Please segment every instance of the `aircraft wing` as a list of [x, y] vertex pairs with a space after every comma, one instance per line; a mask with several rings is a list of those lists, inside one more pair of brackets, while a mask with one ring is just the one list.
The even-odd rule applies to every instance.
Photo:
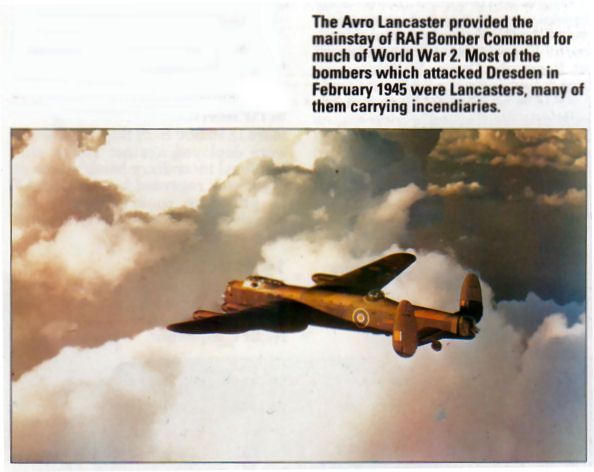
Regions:
[[420, 346], [431, 343], [431, 342], [440, 340], [447, 336], [449, 333], [445, 332], [442, 330], [435, 328], [424, 328], [418, 332], [417, 337], [418, 335], [418, 345]]
[[293, 332], [305, 330], [309, 321], [299, 313], [289, 309], [289, 303], [280, 302], [261, 306], [253, 307], [238, 311], [225, 313], [211, 313], [208, 317], [186, 321], [170, 325], [166, 328], [175, 332], [191, 334], [207, 334], [211, 333], [236, 334], [254, 330], [263, 330], [275, 332]]
[[323, 274], [314, 274], [313, 279], [316, 283], [315, 287], [330, 290], [338, 290], [354, 294], [364, 295], [373, 289], [380, 289], [386, 285], [412, 264], [417, 259], [414, 255], [406, 253], [396, 253], [382, 258], [371, 263], [339, 276], [335, 276]]
[[249, 308], [239, 311], [224, 313], [204, 312], [209, 314], [204, 318], [191, 320], [172, 324], [166, 327], [171, 331], [189, 334], [209, 334], [213, 333], [230, 334], [238, 334], [254, 330], [262, 330], [280, 333], [296, 332], [304, 330], [310, 325], [328, 328], [356, 331], [363, 331], [386, 334], [382, 331], [371, 328], [358, 328], [352, 322], [344, 320], [295, 302], [280, 302], [272, 304]]

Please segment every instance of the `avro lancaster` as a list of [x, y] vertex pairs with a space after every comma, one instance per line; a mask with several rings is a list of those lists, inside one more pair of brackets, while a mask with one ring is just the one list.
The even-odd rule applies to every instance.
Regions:
[[441, 339], [473, 339], [478, 332], [477, 323], [482, 319], [483, 309], [481, 288], [477, 275], [469, 274], [464, 279], [461, 290], [459, 310], [453, 313], [415, 305], [406, 300], [396, 301], [386, 297], [381, 289], [411, 265], [416, 259], [414, 255], [407, 253], [398, 253], [387, 256], [342, 275], [317, 273], [312, 276], [314, 286], [304, 287], [289, 285], [279, 280], [253, 275], [243, 280], [233, 280], [228, 283], [223, 296], [222, 313], [198, 309], [194, 312], [192, 320], [169, 325], [167, 329], [180, 333], [203, 334], [213, 333], [236, 334], [254, 330], [263, 330], [282, 333], [297, 332], [304, 330], [310, 325], [380, 334], [391, 335], [393, 347], [396, 353], [403, 357], [412, 357], [419, 346], [430, 344], [435, 351], [441, 351]]

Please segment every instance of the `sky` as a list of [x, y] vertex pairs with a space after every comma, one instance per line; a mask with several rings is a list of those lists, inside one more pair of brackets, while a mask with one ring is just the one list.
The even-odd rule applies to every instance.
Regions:
[[[586, 131], [582, 130], [18, 130], [12, 133], [12, 459], [18, 461], [570, 461], [586, 459], [586, 395], [585, 359]], [[188, 336], [169, 332], [163, 326], [189, 318], [196, 308], [217, 309], [225, 282], [256, 273], [307, 286], [314, 272], [341, 273], [399, 250], [414, 253], [418, 261], [384, 289], [391, 298], [446, 310], [456, 311], [461, 283], [467, 271], [479, 274], [486, 306], [480, 333], [473, 342], [447, 341], [439, 354], [423, 346], [411, 360], [397, 357], [388, 337], [311, 327], [301, 333], [284, 335], [257, 331], [239, 335]]]

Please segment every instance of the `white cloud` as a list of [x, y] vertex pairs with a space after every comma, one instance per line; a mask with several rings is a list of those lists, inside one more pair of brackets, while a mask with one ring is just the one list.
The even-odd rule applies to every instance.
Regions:
[[428, 184], [427, 190], [430, 195], [451, 196], [458, 195], [475, 194], [481, 191], [482, 189], [481, 185], [476, 181], [468, 183], [461, 181], [456, 182], [450, 182], [443, 186], [441, 186], [434, 184]]
[[563, 193], [555, 193], [548, 195], [538, 195], [535, 200], [540, 204], [552, 206], [575, 205], [585, 205], [586, 201], [586, 191], [572, 188]]
[[[585, 358], [583, 320], [568, 327], [558, 313], [527, 334], [519, 331], [488, 305], [478, 338], [471, 342], [447, 341], [441, 354], [422, 347], [411, 361], [394, 355], [389, 337], [311, 328], [294, 336], [255, 332], [237, 336], [183, 336], [156, 329], [93, 348], [64, 348], [57, 356], [33, 368], [13, 384], [13, 443], [15, 460], [523, 460], [528, 459], [562, 460], [583, 457], [583, 363]], [[13, 342], [20, 348], [26, 370], [67, 344], [93, 345], [160, 324], [195, 303], [212, 303], [217, 282], [255, 267], [257, 272], [308, 286], [313, 272], [341, 273], [388, 253], [399, 251], [411, 206], [426, 194], [411, 181], [411, 162], [401, 162], [395, 146], [366, 133], [340, 132], [210, 132], [164, 133], [149, 141], [144, 133], [113, 132], [95, 154], [83, 153], [75, 163], [89, 178], [115, 181], [132, 197], [127, 206], [110, 192], [89, 199], [103, 202], [74, 219], [55, 218], [14, 261], [19, 312], [13, 315]], [[419, 251], [417, 262], [385, 289], [390, 296], [426, 306], [455, 310], [465, 269], [446, 255]], [[53, 172], [50, 182], [75, 169], [70, 163], [83, 147], [97, 148], [102, 135], [91, 135], [85, 143], [67, 134], [49, 144], [55, 159], [64, 158], [64, 165]], [[122, 209], [164, 210], [173, 205], [196, 206], [201, 195], [205, 196], [197, 211], [188, 209], [167, 215], [123, 214]], [[43, 165], [19, 170], [24, 183], [46, 183]], [[502, 136], [483, 133], [482, 139], [492, 149]], [[235, 236], [217, 230], [221, 221], [237, 230]], [[96, 284], [107, 286], [95, 300], [88, 298]], [[85, 296], [73, 302], [63, 294], [74, 289]], [[232, 172], [236, 162], [249, 156], [251, 161]], [[31, 239], [28, 230], [20, 232], [18, 241]], [[15, 163], [37, 144], [34, 138]], [[492, 298], [490, 287], [483, 285], [486, 302]], [[109, 202], [118, 211], [100, 213]], [[29, 277], [39, 277], [39, 283], [21, 283]], [[54, 206], [67, 200], [61, 191]], [[366, 155], [370, 145], [379, 147]]]
[[[35, 133], [29, 146], [15, 158], [15, 162], [37, 161], [32, 169], [44, 178], [17, 187], [25, 205], [15, 209], [14, 277], [13, 282], [14, 336], [13, 368], [16, 376], [56, 353], [65, 345], [96, 346], [102, 342], [174, 321], [174, 317], [188, 313], [199, 303], [216, 310], [223, 282], [251, 271], [257, 263], [262, 246], [275, 239], [317, 229], [330, 239], [352, 228], [359, 215], [383, 200], [378, 188], [398, 185], [384, 174], [386, 167], [399, 174], [401, 153], [397, 145], [367, 133], [339, 132], [318, 132], [321, 148], [334, 150], [331, 158], [315, 157], [315, 171], [296, 166], [293, 149], [310, 131], [282, 132], [261, 131], [187, 132], [137, 132], [108, 134], [103, 145], [104, 133], [59, 132]], [[217, 166], [219, 152], [233, 161], [236, 152], [246, 158], [230, 174], [213, 172], [203, 183], [210, 188], [201, 200], [173, 182], [164, 187], [154, 180], [169, 172], [181, 178], [191, 174], [192, 149], [211, 166]], [[173, 197], [164, 204], [192, 203], [190, 208], [167, 209], [167, 213], [125, 212], [137, 206], [132, 200], [147, 195], [159, 199], [157, 189]], [[116, 178], [120, 175], [132, 177], [131, 185], [123, 189], [107, 181], [91, 180]], [[170, 152], [171, 161], [148, 160], [143, 152]], [[370, 157], [381, 162], [384, 172], [377, 172], [364, 153], [371, 147], [378, 147]], [[78, 172], [85, 162], [97, 166], [86, 176]], [[83, 317], [87, 321], [73, 330], [63, 328]], [[403, 191], [399, 210], [405, 211], [407, 191]], [[407, 217], [395, 214], [393, 221], [401, 225]], [[271, 158], [257, 156], [268, 149]], [[221, 176], [222, 182], [213, 186], [215, 176]], [[193, 146], [183, 140], [200, 140]], [[189, 168], [177, 164], [187, 159]], [[93, 154], [82, 149], [96, 149]], [[31, 149], [39, 154], [27, 155]]]
[[[14, 189], [18, 189], [26, 185], [39, 182], [44, 176], [43, 169], [51, 160], [58, 159], [65, 157], [67, 146], [62, 144], [62, 140], [53, 132], [49, 131], [37, 130], [33, 134], [27, 147], [12, 161], [12, 184]], [[74, 143], [74, 136], [63, 135], [62, 138]], [[15, 197], [19, 194], [15, 191]]]
[[394, 242], [401, 241], [406, 233], [410, 209], [414, 203], [425, 197], [426, 193], [412, 183], [404, 187], [393, 189], [387, 192], [377, 200], [375, 205], [370, 205], [358, 218], [354, 230], [350, 236], [353, 240], [353, 245], [362, 247], [368, 252], [391, 246]]
[[[396, 217], [407, 217], [410, 206], [424, 196], [424, 192], [420, 190], [415, 184], [410, 184], [405, 187], [391, 190], [387, 194], [382, 202], [376, 207], [369, 210], [366, 217], [379, 223], [383, 223], [391, 221]], [[400, 222], [398, 226], [403, 227], [405, 222]]]
[[538, 194], [530, 187], [528, 186], [524, 188], [523, 194], [524, 198], [535, 200], [537, 204], [549, 206], [553, 207], [585, 205], [586, 201], [586, 190], [581, 190], [574, 188], [567, 189], [565, 192], [557, 192], [550, 194]]
[[141, 210], [155, 213], [176, 206], [195, 206], [201, 197], [208, 192], [212, 185], [225, 179], [234, 170], [238, 163], [250, 158], [266, 156], [282, 162], [291, 153], [292, 143], [296, 141], [303, 132], [285, 132], [277, 133], [250, 131], [203, 130], [199, 131], [186, 130], [120, 131], [109, 131], [107, 143], [96, 152], [84, 152], [77, 157], [76, 164], [83, 174], [93, 179], [114, 182], [131, 197], [124, 208], [128, 210]]
[[312, 285], [311, 276], [316, 272], [341, 274], [363, 263], [362, 259], [354, 258], [350, 253], [347, 240], [335, 241], [325, 240], [315, 233], [304, 233], [292, 238], [282, 238], [265, 244], [262, 249], [263, 260], [255, 269], [256, 273], [284, 280], [288, 283], [307, 286]]
[[551, 300], [543, 300], [531, 291], [524, 300], [515, 301], [513, 300], [508, 301], [506, 300], [498, 302], [497, 309], [505, 318], [508, 323], [521, 332], [527, 335], [532, 335], [538, 328], [541, 324], [544, 318], [557, 313], [562, 313], [570, 323], [574, 323], [578, 321], [579, 315], [585, 311], [585, 307], [584, 303], [571, 302], [564, 305], [560, 305]]
[[125, 227], [114, 225], [109, 225], [98, 218], [94, 217], [83, 221], [69, 220], [59, 230], [53, 240], [40, 240], [28, 248], [24, 254], [16, 258], [13, 269], [16, 274], [24, 277], [43, 278], [48, 271], [57, 272], [53, 279], [56, 284], [63, 275], [65, 279], [63, 283], [81, 282], [83, 286], [106, 282], [114, 286], [128, 270], [132, 269], [141, 250], [141, 246]]
[[330, 156], [334, 154], [333, 143], [333, 139], [329, 138], [329, 132], [316, 130], [308, 133], [299, 140], [295, 145], [293, 149], [294, 158], [293, 163], [309, 169], [313, 169], [315, 161], [319, 158]]
[[584, 168], [584, 158], [586, 146], [586, 135], [583, 129], [568, 129], [556, 130], [552, 129], [502, 130], [446, 130], [442, 131], [439, 143], [432, 152], [432, 157], [438, 159], [453, 159], [459, 163], [466, 162], [488, 163], [494, 166], [529, 167], [535, 167], [539, 168], [550, 167], [562, 170], [580, 170]]
[[586, 170], [586, 166], [587, 162], [586, 160], [586, 156], [583, 156], [578, 158], [574, 161], [573, 166], [577, 169], [582, 170]]
[[[445, 341], [443, 352], [435, 353], [425, 346], [409, 361], [394, 355], [389, 337], [311, 328], [300, 334], [284, 335], [256, 332], [235, 336], [215, 335], [197, 336], [179, 335], [156, 329], [93, 349], [65, 348], [58, 356], [38, 366], [13, 385], [14, 459], [19, 460], [191, 460], [195, 461], [258, 460], [568, 460], [584, 458], [583, 404], [584, 321], [568, 329], [561, 315], [550, 316], [524, 346], [520, 335], [488, 306], [479, 335], [473, 342]], [[427, 293], [440, 293], [431, 302], [442, 308], [458, 295], [450, 288], [465, 271], [443, 255], [419, 255], [419, 269], [399, 276], [409, 281], [399, 288], [400, 295], [419, 302], [428, 301]], [[292, 277], [301, 280], [313, 267], [328, 268], [324, 260], [291, 267]], [[329, 260], [346, 255], [341, 245], [327, 243], [318, 253]], [[268, 250], [262, 269], [282, 268], [278, 252]], [[294, 250], [306, 243], [300, 238], [284, 248]]]
[[12, 162], [12, 211], [17, 217], [13, 224], [18, 222], [19, 213], [26, 212], [27, 202], [20, 190], [27, 186], [40, 185], [47, 176], [47, 169], [60, 162], [67, 161], [73, 158], [76, 147], [76, 142], [74, 134], [65, 134], [58, 136], [55, 132], [39, 130], [34, 132], [27, 146]]
[[317, 221], [323, 222], [328, 220], [328, 214], [326, 208], [322, 206], [312, 211], [312, 218]]

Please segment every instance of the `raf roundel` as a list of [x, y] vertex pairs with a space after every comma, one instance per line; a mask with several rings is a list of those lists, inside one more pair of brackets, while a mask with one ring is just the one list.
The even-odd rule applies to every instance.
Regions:
[[367, 311], [362, 308], [358, 308], [353, 311], [352, 319], [353, 321], [358, 327], [363, 328], [367, 327], [369, 323], [369, 315]]

